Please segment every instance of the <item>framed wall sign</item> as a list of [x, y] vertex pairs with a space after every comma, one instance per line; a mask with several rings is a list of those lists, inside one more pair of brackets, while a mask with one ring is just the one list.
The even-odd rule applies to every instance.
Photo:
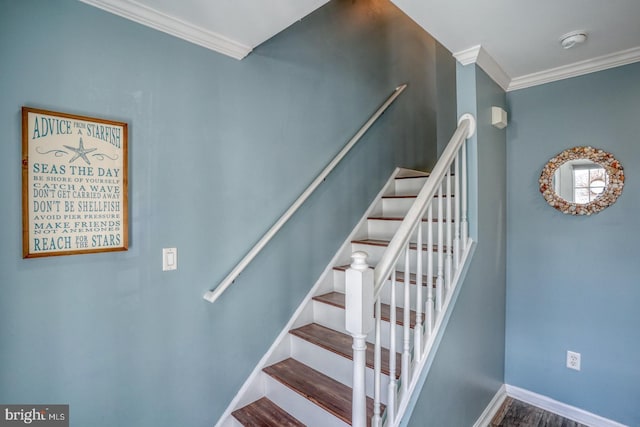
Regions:
[[22, 200], [23, 222], [23, 257], [27, 258], [128, 250], [128, 128], [126, 123], [23, 107], [22, 112]]

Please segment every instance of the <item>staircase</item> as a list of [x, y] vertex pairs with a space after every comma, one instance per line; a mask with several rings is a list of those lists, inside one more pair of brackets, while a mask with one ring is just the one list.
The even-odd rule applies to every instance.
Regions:
[[[396, 427], [402, 422], [413, 396], [420, 388], [454, 305], [473, 247], [468, 230], [466, 140], [475, 133], [475, 119], [467, 113], [461, 117], [457, 128], [431, 174], [397, 168], [358, 224], [339, 250], [284, 329], [235, 397], [216, 426], [315, 426]], [[236, 276], [329, 172], [338, 160], [334, 159], [314, 182], [216, 289], [205, 294], [204, 298], [212, 303], [231, 284]], [[398, 88], [377, 113], [377, 118], [402, 89]], [[349, 142], [336, 158], [340, 158], [353, 143]], [[372, 118], [363, 129], [369, 128]]]
[[[314, 288], [310, 296], [298, 311], [298, 317], [292, 321], [287, 333], [276, 343], [267, 356], [263, 368], [251, 378], [243, 396], [237, 396], [232, 416], [222, 420], [218, 425], [269, 426], [343, 426], [352, 424], [353, 337], [345, 332], [345, 278], [352, 252], [360, 251], [369, 254], [368, 262], [375, 266], [428, 177], [426, 173], [398, 169], [382, 191]], [[389, 303], [393, 285], [398, 295], [407, 281], [413, 289], [418, 281], [413, 264], [411, 272], [395, 271], [395, 280], [389, 280], [383, 289], [380, 317], [383, 330], [390, 330], [393, 317], [396, 330], [396, 337], [401, 337], [405, 316], [403, 303], [398, 304], [393, 313]], [[388, 338], [381, 350], [382, 389], [388, 388], [392, 372], [396, 383], [401, 378], [402, 356], [398, 351], [392, 355], [389, 350], [390, 344]], [[368, 344], [366, 352], [367, 395], [373, 397], [375, 347]], [[416, 314], [415, 304], [410, 309], [409, 324], [413, 328], [419, 315], [421, 324], [424, 320], [424, 314]], [[368, 426], [374, 413], [374, 399], [367, 397], [366, 403]], [[420, 281], [422, 287], [435, 281], [423, 276]], [[432, 254], [435, 258], [439, 252], [452, 249], [434, 247]], [[383, 414], [387, 400], [382, 397], [380, 409]], [[402, 348], [399, 338], [393, 347]], [[416, 252], [417, 244], [411, 243], [411, 250]], [[423, 243], [422, 252], [428, 250]]]

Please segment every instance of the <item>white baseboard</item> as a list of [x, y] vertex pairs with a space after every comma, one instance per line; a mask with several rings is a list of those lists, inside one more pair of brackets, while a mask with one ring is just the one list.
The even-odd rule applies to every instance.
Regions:
[[507, 396], [506, 386], [503, 384], [496, 393], [476, 422], [474, 423], [473, 427], [487, 427], [500, 408]]
[[536, 393], [517, 387], [509, 385], [505, 385], [507, 396], [538, 407], [561, 416], [591, 427], [628, 427], [623, 424], [610, 420], [589, 412], [566, 404]]

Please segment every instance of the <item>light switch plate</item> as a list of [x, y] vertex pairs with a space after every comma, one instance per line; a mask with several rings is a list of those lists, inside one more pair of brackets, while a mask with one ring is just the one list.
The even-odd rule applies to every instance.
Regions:
[[177, 248], [163, 248], [163, 271], [177, 270]]

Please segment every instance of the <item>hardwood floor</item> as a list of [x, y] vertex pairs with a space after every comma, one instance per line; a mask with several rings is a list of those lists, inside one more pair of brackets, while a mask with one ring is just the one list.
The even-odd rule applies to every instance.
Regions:
[[530, 405], [509, 397], [507, 398], [491, 422], [490, 427], [587, 427], [587, 426], [546, 411], [540, 408]]

